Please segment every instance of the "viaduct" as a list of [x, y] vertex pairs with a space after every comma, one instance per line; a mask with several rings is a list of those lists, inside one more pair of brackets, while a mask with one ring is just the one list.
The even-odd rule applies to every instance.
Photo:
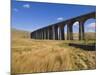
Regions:
[[[30, 35], [32, 39], [39, 39], [43, 40], [41, 39], [55, 40], [65, 40], [65, 37], [63, 36], [65, 36], [64, 31], [64, 26], [67, 25], [67, 38], [66, 39], [69, 40], [73, 40], [73, 28], [72, 28], [74, 23], [78, 21], [79, 23], [79, 40], [84, 40], [85, 39], [84, 30], [84, 25], [85, 21], [91, 18], [97, 19], [96, 18], [96, 12], [93, 12], [89, 13], [76, 17], [70, 19], [60, 22], [50, 25], [47, 26], [39, 29], [32, 32], [31, 33]], [[59, 27], [59, 31], [58, 29]]]

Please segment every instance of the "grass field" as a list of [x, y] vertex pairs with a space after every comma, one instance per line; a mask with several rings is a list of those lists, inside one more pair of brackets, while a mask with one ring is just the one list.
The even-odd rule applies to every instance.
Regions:
[[[29, 73], [40, 72], [55, 71], [76, 70], [80, 70], [95, 69], [96, 67], [96, 52], [94, 51], [89, 51], [83, 50], [79, 48], [76, 48], [68, 46], [68, 43], [72, 41], [63, 41], [57, 40], [59, 41], [53, 40], [38, 40], [30, 39], [29, 36], [29, 32], [14, 30], [12, 30], [12, 48], [11, 46], [12, 50], [12, 62], [11, 66], [12, 72], [13, 74], [20, 73]], [[79, 41], [75, 41], [73, 42], [77, 42]]]

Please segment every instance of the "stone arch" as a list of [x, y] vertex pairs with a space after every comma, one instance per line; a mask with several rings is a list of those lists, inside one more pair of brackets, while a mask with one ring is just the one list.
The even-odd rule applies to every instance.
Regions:
[[79, 38], [79, 21], [75, 21], [73, 24], [73, 40], [78, 40]]
[[96, 38], [96, 19], [94, 18], [90, 18], [84, 21], [84, 28], [85, 36], [85, 40], [95, 40]]

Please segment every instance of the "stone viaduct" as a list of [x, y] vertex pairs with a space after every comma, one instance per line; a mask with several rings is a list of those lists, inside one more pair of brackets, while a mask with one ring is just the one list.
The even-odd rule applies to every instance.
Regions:
[[[65, 40], [64, 27], [66, 24], [67, 26], [67, 38], [65, 39], [69, 40], [73, 40], [73, 28], [72, 28], [74, 23], [78, 21], [79, 23], [79, 40], [84, 40], [85, 37], [84, 32], [84, 25], [85, 21], [91, 18], [94, 18], [95, 20], [96, 16], [96, 12], [92, 12], [90, 13], [89, 13], [76, 17], [70, 19], [60, 22], [50, 25], [47, 26], [39, 29], [32, 32], [31, 31], [31, 35], [30, 35], [32, 39], [41, 39], [56, 40]], [[59, 27], [59, 31], [58, 29]]]

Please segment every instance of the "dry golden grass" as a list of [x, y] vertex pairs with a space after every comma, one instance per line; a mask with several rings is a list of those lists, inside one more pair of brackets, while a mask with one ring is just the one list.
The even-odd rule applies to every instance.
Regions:
[[78, 48], [71, 47], [67, 46], [67, 43], [71, 41], [63, 41], [47, 40], [35, 40], [27, 38], [20, 38], [18, 37], [14, 38], [13, 36], [12, 41], [12, 63], [11, 65], [12, 73], [16, 74], [17, 73], [26, 73], [43, 72], [57, 71], [74, 70], [80, 70], [84, 69], [82, 70], [89, 69], [95, 69], [96, 67], [96, 63], [95, 59], [96, 59], [95, 51], [85, 51]]

